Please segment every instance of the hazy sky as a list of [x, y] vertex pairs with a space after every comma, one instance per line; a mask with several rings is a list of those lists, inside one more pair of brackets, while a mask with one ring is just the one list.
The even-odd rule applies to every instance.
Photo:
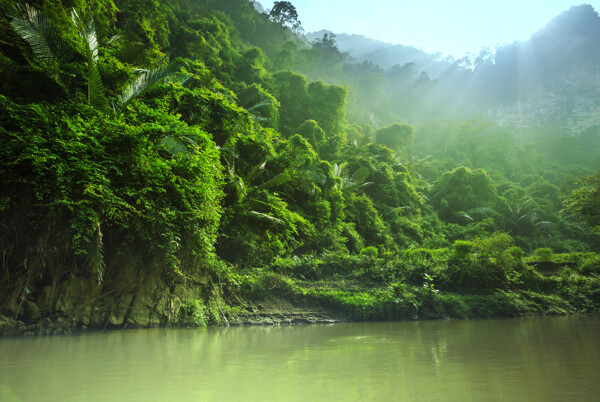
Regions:
[[[510, 43], [516, 40], [524, 40], [540, 29], [555, 16], [575, 5], [587, 2], [583, 0], [508, 0], [498, 1], [476, 0], [339, 0], [290, 0], [298, 12], [300, 20], [306, 32], [316, 31], [326, 29], [339, 33], [354, 33], [388, 42], [414, 46], [430, 52], [440, 51], [458, 58], [468, 52], [477, 53], [483, 47]], [[600, 2], [586, 1], [598, 11], [600, 7]], [[263, 7], [271, 9], [273, 2], [263, 0]]]

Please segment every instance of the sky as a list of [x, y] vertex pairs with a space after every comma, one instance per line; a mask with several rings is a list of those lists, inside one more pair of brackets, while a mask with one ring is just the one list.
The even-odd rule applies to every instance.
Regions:
[[[586, 3], [585, 0], [507, 0], [498, 1], [476, 0], [366, 0], [290, 0], [298, 12], [299, 18], [305, 31], [310, 32], [326, 29], [336, 33], [357, 34], [387, 42], [412, 46], [431, 52], [440, 52], [458, 59], [468, 53], [478, 53], [485, 46], [493, 48], [498, 45], [508, 44], [518, 40], [525, 40], [547, 24], [551, 19], [572, 6]], [[600, 2], [587, 0], [598, 12], [600, 8]], [[265, 8], [271, 9], [273, 2], [265, 0], [261, 2]]]

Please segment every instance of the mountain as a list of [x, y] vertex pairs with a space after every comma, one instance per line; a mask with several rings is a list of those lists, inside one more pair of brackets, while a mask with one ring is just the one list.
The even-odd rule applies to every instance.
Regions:
[[263, 7], [261, 3], [257, 1], [252, 1], [252, 4], [257, 11], [262, 14], [266, 14], [267, 12], [267, 10]]
[[[369, 61], [385, 69], [391, 101], [402, 98], [403, 94], [393, 92], [406, 91], [410, 81], [397, 82], [395, 71], [400, 71], [400, 66], [407, 66], [403, 69], [412, 71], [409, 79], [415, 80], [422, 71], [435, 81], [435, 87], [430, 89], [422, 101], [436, 110], [436, 114], [445, 117], [466, 118], [483, 115], [504, 126], [540, 127], [555, 126], [571, 134], [578, 134], [600, 124], [600, 17], [591, 5], [584, 4], [572, 7], [559, 15], [525, 41], [518, 41], [489, 51], [455, 60], [451, 58], [442, 58], [440, 54], [431, 54], [411, 46], [390, 44], [358, 35], [336, 34], [336, 43], [340, 51], [348, 53], [354, 62]], [[331, 31], [322, 31], [307, 33], [306, 38], [311, 42]], [[410, 120], [411, 114], [403, 114]]]
[[495, 100], [491, 103], [490, 117], [507, 124], [516, 124], [524, 126], [538, 126], [557, 125], [572, 134], [579, 134], [591, 127], [599, 125], [600, 117], [600, 17], [591, 5], [586, 4], [572, 7], [555, 18], [528, 40], [523, 42], [516, 42], [497, 50], [494, 56], [474, 68], [470, 82], [479, 92], [473, 95]]
[[[339, 34], [334, 33], [337, 46], [340, 51], [348, 53], [356, 62], [360, 62], [369, 61], [385, 69], [388, 69], [396, 65], [403, 65], [407, 63], [414, 63], [416, 69], [420, 70], [424, 70], [431, 74], [435, 75], [454, 61], [452, 58], [442, 58], [440, 54], [431, 54], [414, 47], [383, 42], [360, 35], [343, 33]], [[306, 38], [310, 41], [323, 37], [324, 34], [332, 34], [333, 32], [326, 30], [307, 33]]]

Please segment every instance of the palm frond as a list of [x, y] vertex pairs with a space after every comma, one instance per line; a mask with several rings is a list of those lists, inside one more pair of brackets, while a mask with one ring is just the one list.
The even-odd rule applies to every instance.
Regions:
[[263, 106], [270, 105], [272, 104], [272, 102], [268, 100], [264, 100], [266, 101], [262, 101], [250, 107], [246, 108], [246, 111], [250, 112]]
[[487, 207], [477, 207], [475, 208], [469, 209], [467, 212], [470, 214], [493, 215], [495, 213], [494, 212], [491, 208]]
[[251, 210], [249, 213], [250, 214], [261, 219], [264, 219], [280, 225], [282, 225], [286, 223], [282, 220], [271, 215]]
[[303, 192], [310, 195], [314, 194], [316, 190], [316, 185], [315, 187], [313, 173], [310, 169], [304, 168], [293, 173], [294, 187]]
[[177, 155], [182, 154], [186, 155], [189, 154], [189, 150], [185, 143], [181, 139], [176, 137], [172, 135], [167, 135], [161, 139], [159, 145], [169, 153], [172, 155]]
[[355, 183], [363, 183], [367, 178], [370, 174], [370, 169], [366, 167], [362, 167], [358, 169], [352, 174], [352, 175], [350, 179]]
[[55, 61], [56, 57], [52, 47], [57, 41], [59, 34], [51, 20], [41, 11], [27, 4], [14, 6], [13, 15], [10, 16], [11, 20], [10, 24], [18, 35], [29, 44], [36, 58], [40, 61]]
[[107, 101], [105, 94], [105, 89], [103, 84], [101, 78], [97, 63], [93, 63], [88, 65], [88, 100], [89, 104], [97, 109], [102, 111], [106, 110]]
[[92, 17], [84, 21], [76, 10], [72, 10], [72, 21], [77, 28], [82, 39], [82, 52], [86, 59], [88, 67], [88, 103], [99, 110], [105, 110], [107, 103], [105, 93], [105, 89], [102, 82], [98, 66], [98, 39], [96, 34], [95, 25]]
[[72, 20], [82, 38], [84, 39], [84, 44], [86, 49], [86, 53], [90, 53], [88, 58], [96, 62], [98, 61], [98, 41], [95, 29], [95, 24], [92, 17], [85, 20], [79, 15], [75, 9], [73, 9], [71, 15]]
[[154, 69], [146, 70], [135, 79], [132, 83], [127, 86], [117, 98], [116, 102], [113, 104], [113, 108], [115, 115], [119, 115], [129, 104], [132, 100], [141, 94], [154, 84], [170, 76], [171, 74], [171, 70], [170, 66], [164, 66]]
[[170, 82], [177, 82], [183, 84], [181, 85], [185, 85], [188, 80], [194, 76], [192, 74], [180, 73], [169, 74], [168, 78]]
[[358, 192], [366, 190], [366, 189], [374, 184], [374, 182], [366, 182], [356, 187], [356, 191]]
[[122, 35], [113, 35], [106, 43], [107, 46], [109, 46], [121, 40], [122, 39]]
[[249, 174], [247, 175], [246, 180], [248, 184], [251, 184], [256, 177], [263, 173], [266, 167], [268, 160], [265, 160], [265, 161], [253, 167]]
[[284, 172], [277, 175], [263, 184], [261, 187], [270, 189], [275, 188], [284, 184], [291, 180], [291, 176], [288, 172]]
[[334, 165], [334, 176], [337, 177], [342, 177], [342, 174], [344, 169], [347, 165], [347, 161], [342, 163], [338, 165], [336, 162]]
[[550, 230], [555, 228], [556, 226], [553, 222], [547, 221], [540, 221], [536, 223], [536, 226], [541, 229], [544, 230]]
[[342, 176], [344, 177], [341, 177], [342, 183], [342, 187], [346, 188], [355, 186], [355, 185], [354, 181], [350, 178], [346, 176]]
[[270, 118], [262, 116], [256, 113], [251, 112], [263, 106], [269, 105], [273, 104], [269, 100], [265, 100], [258, 103], [250, 107], [246, 108], [246, 111], [248, 111], [252, 119], [256, 122], [262, 122], [270, 120]]
[[462, 212], [457, 212], [456, 215], [461, 217], [467, 220], [468, 221], [474, 221], [474, 220], [471, 216], [466, 213], [461, 211]]
[[266, 117], [256, 115], [254, 114], [250, 114], [250, 117], [256, 122], [261, 122], [268, 121], [271, 119]]
[[[167, 134], [160, 140], [159, 144], [163, 149], [172, 155], [178, 155], [189, 156], [193, 153], [192, 150], [198, 147], [198, 143], [193, 139], [194, 132], [190, 130], [187, 130], [183, 132], [178, 132], [178, 135]], [[172, 128], [174, 131], [175, 129], [173, 126]]]

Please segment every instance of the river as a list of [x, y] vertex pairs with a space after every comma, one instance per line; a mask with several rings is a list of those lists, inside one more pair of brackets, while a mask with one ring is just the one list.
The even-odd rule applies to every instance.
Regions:
[[545, 318], [367, 323], [270, 327], [233, 327], [229, 328], [125, 330], [58, 337], [0, 338], [0, 401], [349, 401], [591, 401], [600, 399], [600, 316], [571, 316]]

